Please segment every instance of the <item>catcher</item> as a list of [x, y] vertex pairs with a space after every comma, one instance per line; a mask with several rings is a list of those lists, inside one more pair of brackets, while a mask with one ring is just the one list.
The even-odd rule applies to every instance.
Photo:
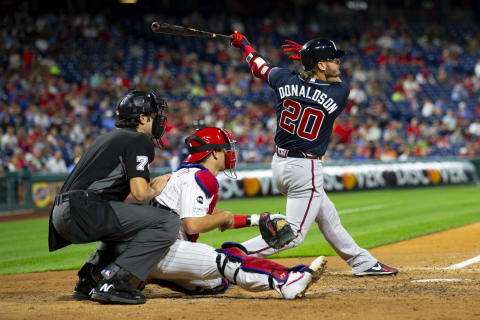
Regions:
[[289, 268], [272, 261], [248, 256], [246, 249], [238, 243], [226, 242], [217, 250], [210, 246], [196, 242], [200, 234], [218, 228], [222, 230], [260, 225], [261, 232], [271, 245], [281, 247], [293, 240], [295, 236], [285, 219], [272, 217], [267, 213], [249, 216], [243, 215], [233, 215], [228, 211], [214, 210], [218, 197], [218, 183], [215, 176], [222, 170], [227, 176], [235, 178], [236, 148], [232, 135], [224, 129], [207, 127], [199, 130], [186, 139], [188, 154], [185, 163], [174, 172], [162, 193], [154, 199], [153, 205], [178, 214], [182, 222], [178, 239], [170, 248], [166, 255], [151, 272], [149, 282], [170, 287], [179, 291], [191, 294], [216, 294], [226, 292], [231, 282], [248, 291], [257, 291], [276, 290], [284, 299], [294, 299], [302, 296], [309, 286], [320, 278], [326, 264], [324, 257], [317, 257], [310, 266], [300, 265]]

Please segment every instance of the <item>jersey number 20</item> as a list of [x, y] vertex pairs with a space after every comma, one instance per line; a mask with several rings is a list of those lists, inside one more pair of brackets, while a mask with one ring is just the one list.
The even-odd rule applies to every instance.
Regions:
[[[294, 135], [295, 134], [304, 139], [311, 141], [315, 140], [318, 136], [323, 121], [324, 115], [323, 110], [316, 109], [311, 107], [307, 107], [302, 110], [301, 104], [295, 101], [289, 99], [283, 100], [283, 110], [280, 117], [279, 126], [286, 131]], [[309, 131], [306, 130], [311, 118], [313, 118], [313, 123]], [[294, 122], [301, 118], [297, 126]]]

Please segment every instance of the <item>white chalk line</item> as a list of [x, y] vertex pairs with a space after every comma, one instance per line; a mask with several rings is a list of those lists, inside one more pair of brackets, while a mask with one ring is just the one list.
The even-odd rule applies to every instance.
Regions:
[[[476, 272], [480, 271], [480, 269], [476, 268], [470, 269], [458, 270], [468, 266], [480, 262], [480, 255], [465, 261], [446, 267], [407, 267], [399, 268], [399, 272], [406, 271], [440, 271], [438, 272], [452, 271], [454, 270], [468, 273], [471, 272]], [[350, 271], [335, 271], [333, 272], [328, 272], [329, 274], [334, 275], [350, 275], [353, 273]]]
[[437, 271], [454, 270], [458, 270], [470, 265], [480, 262], [480, 255], [475, 257], [456, 264], [451, 265], [447, 267], [416, 267], [404, 268], [401, 270], [411, 270], [413, 271], [418, 270]]
[[339, 214], [346, 214], [372, 210], [382, 209], [387, 207], [387, 205], [372, 205], [374, 206], [357, 207], [359, 208], [346, 209], [338, 211]]
[[413, 280], [410, 282], [415, 283], [420, 283], [437, 282], [458, 282], [467, 281], [471, 281], [471, 279], [467, 279], [451, 278], [439, 278], [437, 279], [427, 279]]
[[443, 269], [447, 270], [456, 270], [475, 263], [480, 262], [480, 255], [473, 258], [462, 262], [457, 264], [452, 265]]

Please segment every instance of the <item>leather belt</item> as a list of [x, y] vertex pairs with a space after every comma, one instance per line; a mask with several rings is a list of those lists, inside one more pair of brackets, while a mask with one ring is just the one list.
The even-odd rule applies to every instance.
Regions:
[[294, 150], [289, 150], [281, 148], [276, 146], [276, 153], [278, 157], [285, 158], [289, 157], [296, 158], [301, 158], [317, 160], [321, 160], [321, 156], [318, 155], [313, 153], [305, 152]]
[[54, 200], [55, 205], [59, 205], [65, 202], [69, 201], [69, 195], [68, 193], [64, 193], [62, 194], [58, 194], [55, 198], [55, 202]]
[[154, 200], [151, 201], [151, 206], [163, 209], [164, 210], [169, 211], [176, 214], [176, 212], [175, 212], [170, 208], [161, 204], [154, 199]]

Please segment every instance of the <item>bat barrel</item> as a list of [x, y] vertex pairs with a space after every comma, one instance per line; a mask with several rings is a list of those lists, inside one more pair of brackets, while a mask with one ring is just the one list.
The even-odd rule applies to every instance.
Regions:
[[182, 26], [173, 25], [166, 23], [155, 21], [153, 21], [151, 25], [151, 30], [156, 33], [161, 33], [182, 36], [189, 36], [205, 38], [214, 39], [228, 40], [228, 41], [232, 40], [232, 37], [226, 35], [213, 33], [194, 29], [192, 28], [186, 28]]

